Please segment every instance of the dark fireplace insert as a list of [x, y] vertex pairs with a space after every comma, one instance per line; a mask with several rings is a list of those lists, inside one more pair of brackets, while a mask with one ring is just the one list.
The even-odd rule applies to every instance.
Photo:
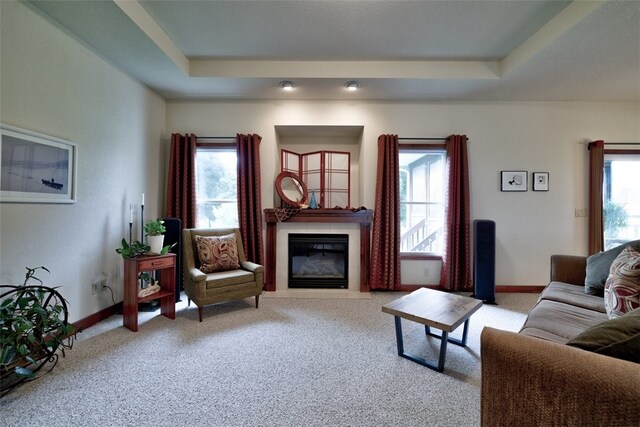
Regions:
[[348, 234], [288, 234], [288, 288], [348, 288]]

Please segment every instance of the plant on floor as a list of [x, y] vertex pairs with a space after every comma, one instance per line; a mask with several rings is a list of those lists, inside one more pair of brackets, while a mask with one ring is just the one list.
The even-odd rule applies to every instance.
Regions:
[[[67, 302], [55, 288], [44, 286], [42, 280], [35, 276], [37, 270], [49, 271], [45, 266], [33, 268], [28, 267], [23, 286], [0, 285], [0, 398], [15, 387], [27, 381], [38, 378], [36, 373], [49, 364], [48, 372], [56, 365], [59, 357], [58, 350], [64, 358], [66, 349], [71, 349], [77, 331], [73, 325], [68, 322]], [[28, 284], [32, 281], [40, 282], [38, 285]]]

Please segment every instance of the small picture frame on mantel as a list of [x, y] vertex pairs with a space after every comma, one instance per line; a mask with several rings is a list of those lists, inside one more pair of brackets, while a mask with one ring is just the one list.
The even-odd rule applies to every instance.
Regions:
[[501, 191], [506, 192], [526, 192], [528, 187], [527, 182], [527, 171], [501, 171]]
[[549, 191], [549, 172], [533, 172], [532, 176], [533, 186], [533, 191]]

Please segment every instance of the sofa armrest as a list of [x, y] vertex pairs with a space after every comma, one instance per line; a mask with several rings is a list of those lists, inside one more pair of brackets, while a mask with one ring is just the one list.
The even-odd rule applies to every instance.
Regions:
[[640, 425], [640, 413], [637, 409], [637, 404], [640, 399], [640, 369], [633, 363], [528, 336], [485, 327], [481, 335], [482, 382], [481, 387], [481, 416], [482, 426], [496, 426], [587, 425], [591, 426]]
[[551, 281], [556, 281], [583, 286], [585, 282], [586, 272], [586, 256], [558, 255], [552, 255], [551, 260], [550, 277]]

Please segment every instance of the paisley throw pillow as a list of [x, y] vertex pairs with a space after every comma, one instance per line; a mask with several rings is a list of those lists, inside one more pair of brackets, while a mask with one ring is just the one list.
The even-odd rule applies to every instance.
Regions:
[[640, 307], [640, 252], [632, 247], [628, 246], [618, 256], [611, 265], [610, 273], [605, 285], [604, 294], [605, 306], [607, 314], [610, 319], [618, 317], [636, 308]]
[[200, 270], [205, 273], [210, 273], [220, 271], [234, 270], [239, 268], [239, 261], [236, 237], [234, 233], [222, 236], [195, 236], [200, 264]]

